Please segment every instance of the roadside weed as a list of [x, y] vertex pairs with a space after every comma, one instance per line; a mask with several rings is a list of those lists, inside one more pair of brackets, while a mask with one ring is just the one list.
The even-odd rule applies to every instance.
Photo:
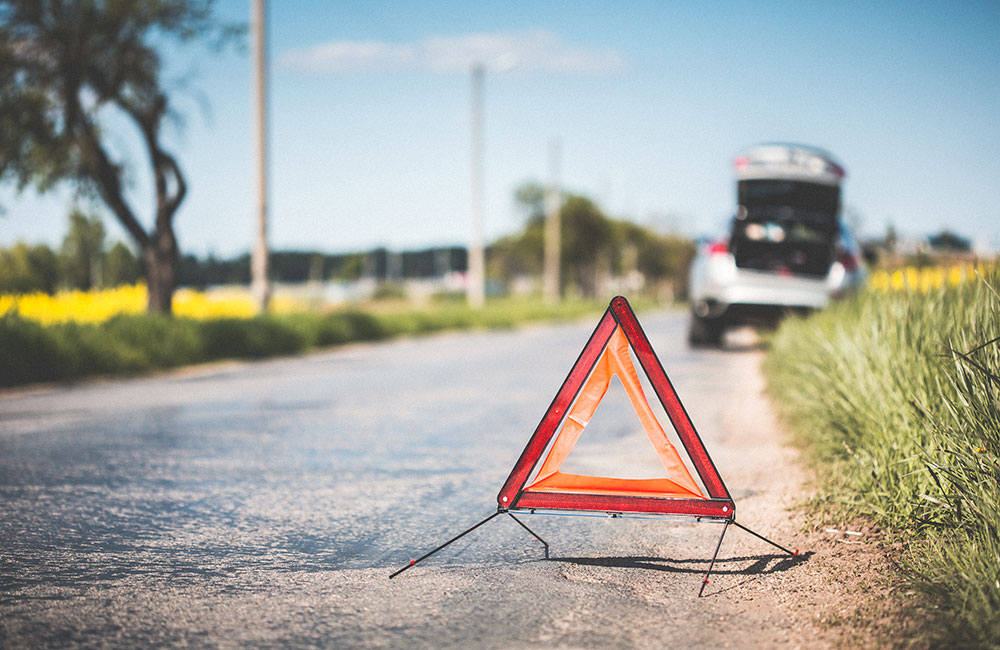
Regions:
[[774, 337], [765, 366], [771, 392], [822, 481], [823, 503], [836, 505], [842, 514], [867, 516], [905, 541], [908, 550], [901, 559], [906, 581], [927, 598], [928, 609], [941, 613], [935, 623], [945, 630], [947, 643], [968, 647], [1000, 647], [1000, 271], [996, 266], [963, 282], [916, 282], [893, 292], [878, 287], [808, 318], [787, 320]]

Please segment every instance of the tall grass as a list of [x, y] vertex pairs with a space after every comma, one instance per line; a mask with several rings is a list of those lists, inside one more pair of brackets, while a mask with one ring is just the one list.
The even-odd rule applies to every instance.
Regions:
[[418, 309], [401, 306], [380, 306], [377, 311], [345, 310], [328, 313], [307, 312], [278, 314], [252, 318], [173, 318], [141, 314], [120, 314], [102, 322], [58, 321], [47, 325], [19, 316], [15, 310], [0, 316], [0, 388], [36, 382], [72, 380], [91, 375], [132, 374], [228, 358], [254, 359], [277, 355], [287, 355], [340, 344], [457, 329], [478, 328], [509, 328], [528, 321], [567, 319], [601, 311], [606, 304], [592, 301], [567, 301], [554, 308], [536, 299], [491, 299], [483, 309], [474, 310], [454, 302]]
[[907, 548], [900, 559], [907, 582], [926, 598], [927, 611], [940, 613], [928, 631], [943, 630], [942, 644], [967, 647], [1000, 647], [1000, 269], [994, 267], [973, 281], [955, 286], [880, 293], [869, 292], [808, 318], [787, 321], [775, 336], [765, 367], [775, 400], [813, 459], [824, 484], [820, 506], [833, 508], [841, 515], [861, 515], [872, 519]]

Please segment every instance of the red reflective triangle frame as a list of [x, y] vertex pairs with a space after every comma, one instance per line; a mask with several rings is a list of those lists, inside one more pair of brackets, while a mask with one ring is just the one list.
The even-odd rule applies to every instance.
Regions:
[[[735, 505], [719, 474], [627, 300], [619, 295], [613, 299], [527, 444], [496, 498], [500, 510], [542, 509], [642, 514], [681, 515], [734, 520]], [[620, 326], [708, 493], [708, 498], [689, 498], [560, 492], [556, 493], [538, 492], [526, 489], [528, 480], [615, 331]]]

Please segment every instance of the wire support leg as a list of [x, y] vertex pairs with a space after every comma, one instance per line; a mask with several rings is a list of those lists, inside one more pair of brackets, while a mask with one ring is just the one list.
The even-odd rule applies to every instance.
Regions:
[[791, 556], [796, 557], [800, 554], [798, 550], [792, 551], [763, 536], [733, 520], [731, 523], [745, 531], [781, 550]]
[[699, 599], [701, 597], [705, 587], [709, 582], [709, 577], [713, 569], [729, 524], [736, 522], [727, 520], [724, 526], [708, 569], [700, 587], [698, 595]]
[[391, 574], [389, 577], [391, 579], [418, 563], [434, 554], [473, 531], [502, 513], [499, 509], [498, 511], [451, 539], [415, 560], [411, 560], [409, 564]]
[[509, 512], [507, 513], [510, 517], [533, 536], [534, 536], [536, 540], [542, 543], [544, 547], [544, 551], [545, 559], [548, 560], [549, 558], [549, 547], [548, 543], [544, 540], [519, 519]]

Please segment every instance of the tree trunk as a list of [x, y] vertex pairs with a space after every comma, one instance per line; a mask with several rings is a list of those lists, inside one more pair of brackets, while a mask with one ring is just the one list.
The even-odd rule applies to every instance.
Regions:
[[149, 246], [143, 249], [143, 257], [146, 268], [148, 295], [148, 312], [168, 315], [172, 314], [172, 301], [176, 283], [176, 277], [178, 254], [177, 244], [172, 232], [168, 230], [156, 230]]

